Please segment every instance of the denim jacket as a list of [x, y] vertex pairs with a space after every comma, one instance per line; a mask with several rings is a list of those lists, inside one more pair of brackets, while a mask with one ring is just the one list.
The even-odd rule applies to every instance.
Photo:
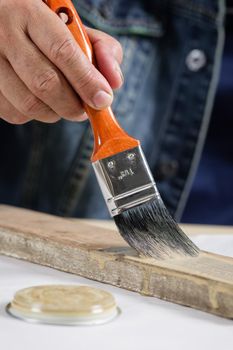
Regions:
[[[224, 41], [224, 18], [225, 4], [222, 0], [72, 0], [86, 25], [102, 30], [116, 37], [122, 44], [124, 51], [124, 58], [122, 68], [125, 78], [124, 86], [115, 93], [113, 109], [120, 123], [128, 133], [140, 140], [161, 195], [171, 213], [178, 219], [181, 217], [198, 163], [205, 138], [215, 94]], [[109, 216], [89, 160], [92, 152], [93, 140], [89, 122], [77, 123], [62, 120], [51, 125], [33, 121], [23, 126], [13, 126], [0, 120], [0, 202], [66, 216], [109, 218]]]

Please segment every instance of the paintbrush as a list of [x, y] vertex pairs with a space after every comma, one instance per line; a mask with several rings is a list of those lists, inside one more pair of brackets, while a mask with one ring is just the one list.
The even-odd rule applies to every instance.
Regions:
[[[111, 216], [113, 217], [121, 235], [128, 243], [132, 247], [137, 250], [140, 254], [159, 259], [170, 258], [180, 256], [196, 256], [200, 251], [193, 242], [189, 239], [172, 218], [165, 206], [161, 198], [150, 170], [140, 145], [139, 141], [128, 135], [120, 126], [115, 118], [110, 107], [100, 111], [92, 108], [84, 103], [83, 105], [91, 124], [94, 136], [94, 149], [91, 160], [98, 181]], [[71, 1], [69, 0], [47, 0], [46, 3], [51, 9], [61, 17], [66, 18], [66, 24], [77, 42], [90, 61], [96, 66], [96, 62], [94, 56], [91, 44], [85, 29]]]

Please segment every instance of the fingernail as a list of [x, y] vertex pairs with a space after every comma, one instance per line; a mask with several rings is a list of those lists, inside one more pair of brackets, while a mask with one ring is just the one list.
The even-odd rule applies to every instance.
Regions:
[[115, 69], [119, 75], [120, 78], [122, 83], [124, 83], [124, 77], [121, 69], [119, 65], [118, 66], [118, 62], [117, 64], [116, 62]]
[[93, 98], [93, 102], [95, 106], [95, 107], [99, 108], [103, 108], [108, 106], [111, 105], [113, 98], [114, 97], [110, 94], [104, 91], [100, 91], [96, 93]]

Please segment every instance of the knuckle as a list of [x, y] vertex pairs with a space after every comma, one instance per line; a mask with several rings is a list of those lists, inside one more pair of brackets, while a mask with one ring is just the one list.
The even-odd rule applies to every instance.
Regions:
[[1, 11], [1, 15], [3, 14], [4, 16], [5, 12], [4, 13], [5, 9], [7, 11], [10, 9], [14, 8], [16, 4], [14, 3], [17, 1], [13, 0], [1, 0], [0, 3]]
[[21, 108], [21, 112], [25, 115], [35, 115], [39, 113], [42, 109], [43, 105], [43, 103], [33, 95], [28, 95], [22, 102]]
[[32, 81], [31, 87], [33, 92], [40, 96], [49, 93], [55, 89], [60, 85], [60, 80], [58, 74], [55, 70], [48, 70], [34, 77]]
[[93, 73], [93, 69], [90, 67], [89, 66], [77, 80], [78, 88], [80, 90], [85, 89], [87, 90], [91, 88], [89, 87], [94, 87], [95, 85], [96, 80], [94, 75]]
[[74, 41], [70, 38], [66, 38], [61, 41], [54, 43], [51, 47], [51, 58], [56, 62], [68, 64], [72, 63], [75, 55], [77, 54], [77, 47]]
[[74, 119], [79, 118], [84, 114], [84, 110], [80, 108], [79, 110], [73, 110], [67, 113], [67, 118], [70, 119]]
[[13, 16], [13, 8], [12, 1], [0, 0], [0, 10], [1, 8], [0, 15], [0, 41], [1, 45], [3, 42], [5, 47], [6, 45], [6, 40], [7, 40], [9, 46], [9, 40], [11, 44], [11, 38], [13, 30], [12, 30], [11, 26], [12, 16], [8, 15], [11, 13]]
[[[0, 9], [1, 9], [0, 13], [0, 17], [3, 22], [4, 20], [4, 24], [8, 24], [9, 28], [13, 21], [17, 22], [26, 18], [30, 10], [30, 1], [26, 1], [8, 0], [0, 0]], [[17, 9], [17, 12], [14, 10]]]

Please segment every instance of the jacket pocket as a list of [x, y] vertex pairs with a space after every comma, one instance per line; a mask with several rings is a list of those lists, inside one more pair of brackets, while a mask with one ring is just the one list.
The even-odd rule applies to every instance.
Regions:
[[[162, 37], [164, 33], [164, 26], [161, 20], [157, 14], [161, 12], [156, 5], [160, 3], [155, 0], [72, 0], [79, 14], [86, 25], [102, 30], [116, 37], [122, 45], [124, 53], [124, 57], [122, 65], [122, 69], [125, 79], [123, 86], [120, 90], [115, 91], [115, 97], [113, 105], [113, 109], [118, 119], [120, 119], [122, 125], [130, 132], [135, 120], [135, 111], [137, 98], [143, 100], [143, 92], [152, 62], [157, 52], [158, 39]], [[149, 7], [153, 2], [153, 8]]]
[[161, 21], [155, 11], [150, 8], [151, 0], [140, 1], [142, 0], [76, 0], [72, 0], [79, 14], [85, 22], [89, 23], [94, 27], [114, 35], [118, 35], [122, 34], [127, 35], [137, 35], [155, 37], [160, 37], [163, 33], [163, 26]]

